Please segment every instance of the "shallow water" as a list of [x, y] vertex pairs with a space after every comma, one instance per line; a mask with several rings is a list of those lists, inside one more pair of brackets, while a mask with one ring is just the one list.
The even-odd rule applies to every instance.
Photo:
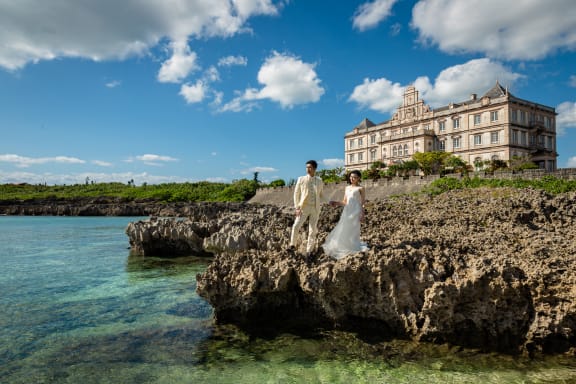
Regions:
[[214, 326], [211, 307], [195, 294], [195, 276], [206, 268], [206, 260], [191, 258], [166, 260], [129, 257], [127, 236], [123, 233], [127, 223], [138, 218], [38, 217], [5, 217], [0, 217], [0, 383], [140, 383], [492, 383], [576, 383], [576, 362], [574, 358], [554, 357], [538, 360], [482, 353], [445, 346], [424, 345], [406, 342], [366, 343], [348, 333], [329, 332], [308, 338], [285, 334], [272, 339], [250, 337], [232, 326]]

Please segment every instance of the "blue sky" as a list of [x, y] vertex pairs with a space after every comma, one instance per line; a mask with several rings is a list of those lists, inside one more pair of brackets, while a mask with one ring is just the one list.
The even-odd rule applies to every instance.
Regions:
[[316, 158], [322, 170], [344, 165], [344, 135], [366, 117], [377, 123], [387, 120], [401, 102], [404, 87], [413, 83], [426, 103], [434, 107], [468, 99], [471, 93], [483, 94], [498, 81], [518, 97], [557, 108], [558, 167], [576, 167], [576, 3], [572, 0], [420, 0], [335, 1], [331, 0], [19, 0], [0, 0], [0, 183], [32, 183], [67, 184], [134, 180], [136, 184], [209, 180], [229, 182], [259, 174], [259, 179], [266, 182], [278, 179], [289, 181], [305, 173], [305, 161]]

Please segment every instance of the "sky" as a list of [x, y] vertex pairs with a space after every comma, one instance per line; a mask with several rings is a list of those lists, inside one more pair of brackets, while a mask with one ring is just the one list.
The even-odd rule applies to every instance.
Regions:
[[320, 170], [344, 166], [344, 135], [366, 118], [376, 123], [387, 121], [401, 103], [404, 88], [413, 84], [420, 91], [420, 98], [433, 108], [468, 99], [473, 92], [481, 96], [498, 81], [515, 96], [556, 108], [558, 168], [576, 167], [576, 3], [572, 0], [277, 0], [0, 0], [0, 182], [58, 185], [89, 182], [157, 183], [212, 181], [227, 182], [255, 177], [266, 183], [279, 179], [289, 182], [304, 174], [306, 160], [317, 159]]

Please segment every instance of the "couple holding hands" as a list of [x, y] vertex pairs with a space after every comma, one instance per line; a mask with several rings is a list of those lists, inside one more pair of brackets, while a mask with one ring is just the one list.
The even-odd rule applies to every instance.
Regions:
[[[364, 217], [365, 189], [360, 185], [361, 175], [360, 171], [354, 170], [349, 175], [350, 185], [346, 186], [343, 201], [329, 201], [330, 206], [344, 206], [340, 219], [334, 229], [330, 232], [322, 246], [326, 254], [335, 259], [339, 259], [350, 253], [367, 250], [367, 244], [360, 241], [360, 224]], [[311, 160], [306, 163], [306, 171], [307, 175], [299, 177], [295, 186], [294, 193], [295, 220], [292, 228], [290, 240], [290, 249], [295, 250], [298, 244], [298, 234], [303, 224], [308, 218], [308, 236], [306, 248], [306, 253], [308, 257], [317, 250], [317, 225], [322, 204], [325, 200], [323, 192], [324, 184], [320, 177], [316, 176], [317, 161]]]

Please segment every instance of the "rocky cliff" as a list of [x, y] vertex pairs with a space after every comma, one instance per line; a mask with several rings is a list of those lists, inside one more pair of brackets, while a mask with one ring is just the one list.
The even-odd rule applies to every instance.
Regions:
[[[335, 261], [320, 252], [313, 261], [284, 251], [287, 245], [292, 216], [278, 207], [251, 205], [242, 211], [230, 212], [221, 211], [196, 229], [189, 223], [204, 251], [212, 250], [215, 256], [207, 270], [198, 277], [198, 293], [212, 304], [218, 321], [235, 323], [247, 328], [288, 329], [310, 330], [320, 327], [348, 329], [371, 337], [400, 338], [451, 344], [512, 353], [576, 353], [576, 193], [551, 196], [537, 190], [497, 189], [476, 189], [450, 192], [436, 197], [423, 195], [399, 197], [369, 202], [362, 237], [370, 244], [371, 250]], [[340, 210], [326, 207], [321, 217], [319, 239], [321, 243], [338, 219]]]

